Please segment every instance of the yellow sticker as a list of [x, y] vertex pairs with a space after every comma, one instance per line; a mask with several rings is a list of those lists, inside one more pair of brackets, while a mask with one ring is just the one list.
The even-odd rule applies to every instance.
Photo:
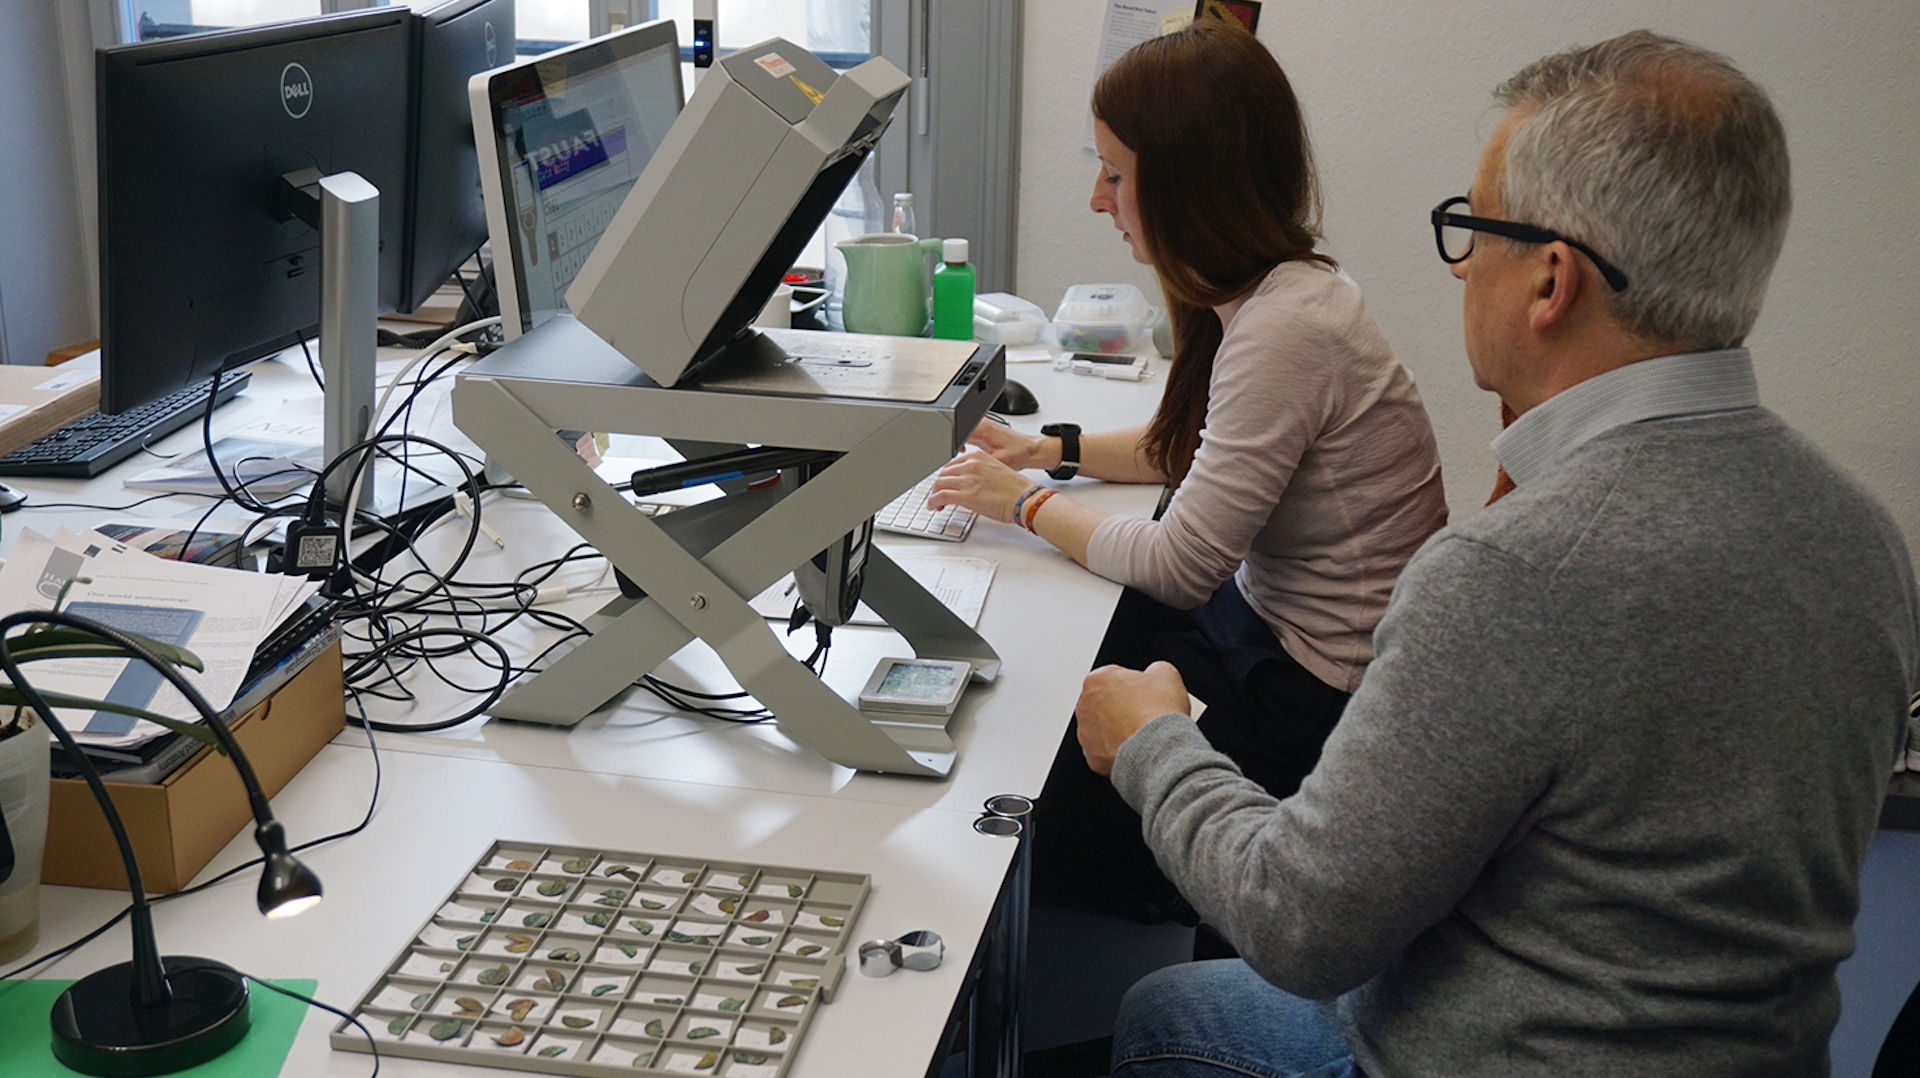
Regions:
[[790, 81], [794, 83], [809, 100], [812, 104], [817, 105], [822, 101], [823, 94], [795, 76], [789, 76]]

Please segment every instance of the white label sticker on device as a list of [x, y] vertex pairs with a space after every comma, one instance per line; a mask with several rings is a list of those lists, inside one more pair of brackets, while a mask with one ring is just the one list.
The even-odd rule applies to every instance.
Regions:
[[753, 61], [776, 78], [785, 78], [794, 74], [797, 70], [794, 66], [776, 53], [770, 53]]

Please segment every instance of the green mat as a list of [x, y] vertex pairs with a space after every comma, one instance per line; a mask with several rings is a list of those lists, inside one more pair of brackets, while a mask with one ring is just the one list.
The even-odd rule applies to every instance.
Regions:
[[[75, 1074], [52, 1057], [49, 1015], [56, 999], [73, 981], [67, 980], [0, 981], [0, 1074], [10, 1078], [58, 1078]], [[308, 1005], [250, 983], [251, 1029], [232, 1050], [209, 1062], [175, 1073], [196, 1078], [227, 1076], [258, 1078], [279, 1074]], [[309, 997], [315, 992], [318, 981], [272, 979], [273, 984]]]

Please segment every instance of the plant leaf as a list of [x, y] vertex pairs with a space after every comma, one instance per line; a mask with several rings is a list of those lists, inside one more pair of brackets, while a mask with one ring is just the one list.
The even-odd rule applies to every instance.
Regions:
[[[63, 626], [54, 626], [38, 631], [21, 634], [9, 640], [9, 651], [18, 663], [43, 658], [92, 657], [129, 658], [126, 652], [92, 633]], [[204, 664], [192, 651], [174, 644], [151, 639], [136, 633], [127, 633], [132, 637], [149, 647], [159, 658], [178, 666], [203, 672]]]
[[[40, 695], [51, 708], [62, 709], [69, 708], [89, 710], [102, 710], [134, 716], [152, 722], [176, 733], [184, 734], [225, 754], [217, 735], [203, 723], [191, 723], [128, 705], [99, 701], [57, 692], [41, 691]], [[0, 684], [0, 706], [28, 706], [22, 694], [11, 685]]]

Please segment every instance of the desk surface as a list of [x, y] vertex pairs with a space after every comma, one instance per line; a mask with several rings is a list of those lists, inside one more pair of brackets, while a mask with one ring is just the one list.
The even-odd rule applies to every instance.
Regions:
[[[759, 861], [869, 874], [874, 888], [854, 935], [863, 939], [926, 927], [942, 934], [954, 959], [934, 973], [874, 981], [852, 974], [837, 1001], [822, 1008], [806, 1036], [795, 1074], [920, 1074], [934, 1051], [1015, 850], [1014, 842], [980, 835], [970, 826], [988, 796], [1038, 793], [1119, 590], [1017, 528], [983, 521], [963, 545], [888, 537], [887, 546], [991, 558], [999, 564], [979, 628], [1006, 661], [998, 683], [969, 692], [950, 728], [959, 747], [958, 764], [946, 780], [858, 774], [828, 762], [767, 726], [739, 727], [673, 713], [636, 691], [570, 729], [482, 719], [436, 734], [381, 735], [381, 805], [368, 831], [312, 852], [307, 860], [327, 884], [328, 902], [291, 922], [267, 922], [251, 911], [252, 879], [158, 907], [155, 919], [163, 953], [207, 953], [263, 977], [318, 977], [320, 998], [342, 1007], [356, 1001], [487, 843], [502, 838]], [[373, 787], [365, 733], [350, 729], [319, 755], [273, 802], [295, 843], [356, 822]], [[1164, 381], [1139, 384], [1083, 378], [1032, 364], [1009, 368], [1046, 405], [1044, 413], [1014, 421], [1025, 430], [1057, 418], [1095, 429], [1144, 422]], [[503, 498], [486, 501], [483, 516], [507, 541], [506, 549], [481, 549], [465, 571], [472, 579], [504, 579], [571, 546], [575, 537], [535, 503]], [[35, 501], [5, 519], [5, 532], [96, 524], [99, 511], [37, 507], [55, 503], [129, 504], [133, 499], [112, 473], [92, 481], [28, 482]], [[215, 413], [215, 433], [317, 398], [303, 368], [282, 360], [258, 365], [246, 399]], [[119, 893], [49, 886], [42, 891], [42, 950], [77, 937], [121, 907]], [[901, 647], [890, 630], [838, 629], [826, 681], [845, 696], [856, 693], [876, 659]], [[304, 1024], [293, 1048], [297, 1074], [365, 1074], [369, 1060], [326, 1047], [335, 1020], [317, 1011]], [[673, 681], [722, 689], [732, 684], [716, 657], [694, 644], [659, 671]], [[419, 701], [375, 709], [374, 718], [420, 722], [464, 706], [451, 688], [419, 683]], [[1074, 481], [1074, 495], [1111, 511], [1150, 512], [1158, 490]], [[44, 972], [48, 976], [77, 976], [124, 958], [125, 934], [117, 930]], [[414, 429], [456, 443], [442, 397], [433, 397]], [[518, 658], [532, 657], [549, 637], [531, 628], [514, 628], [497, 637]], [[216, 858], [201, 878], [252, 855], [245, 833]], [[452, 1074], [448, 1065], [396, 1060], [393, 1074]], [[555, 609], [584, 616], [605, 598], [582, 595]], [[155, 448], [172, 453], [197, 444], [197, 431], [176, 434]], [[185, 520], [199, 513], [182, 499]]]

